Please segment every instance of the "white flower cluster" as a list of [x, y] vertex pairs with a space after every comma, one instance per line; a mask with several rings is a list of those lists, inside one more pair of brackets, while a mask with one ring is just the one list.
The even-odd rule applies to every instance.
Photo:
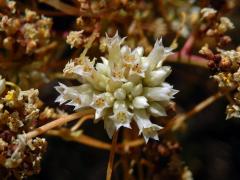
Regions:
[[55, 100], [61, 104], [66, 103], [75, 107], [75, 111], [85, 107], [91, 107], [95, 109], [95, 120], [97, 123], [100, 119], [104, 119], [104, 126], [109, 136], [112, 137], [114, 132], [122, 126], [124, 127], [131, 128], [130, 124], [133, 119], [138, 126], [140, 135], [142, 133], [146, 142], [151, 138], [158, 140], [158, 132], [162, 127], [152, 123], [150, 120], [150, 116], [158, 117], [162, 116], [166, 116], [165, 108], [173, 97], [178, 91], [173, 89], [171, 85], [165, 82], [165, 80], [171, 72], [171, 68], [167, 66], [162, 66], [162, 63], [171, 52], [171, 48], [164, 48], [162, 44], [162, 40], [157, 40], [152, 50], [148, 56], [143, 56], [143, 48], [141, 47], [132, 50], [126, 45], [122, 46], [125, 38], [120, 38], [117, 32], [114, 37], [111, 38], [107, 36], [106, 41], [108, 52], [108, 57], [101, 57], [102, 63], [95, 63], [95, 59], [91, 60], [86, 56], [79, 58], [77, 62], [70, 61], [65, 67], [64, 72], [67, 75], [73, 75], [83, 84], [79, 86], [68, 87], [61, 83], [55, 88], [61, 95]]

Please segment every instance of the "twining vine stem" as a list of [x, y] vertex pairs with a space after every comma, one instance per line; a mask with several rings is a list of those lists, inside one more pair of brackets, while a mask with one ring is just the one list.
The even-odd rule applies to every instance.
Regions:
[[49, 130], [62, 125], [68, 122], [79, 118], [85, 115], [89, 114], [93, 114], [94, 112], [94, 110], [92, 109], [88, 109], [83, 111], [74, 113], [70, 115], [64, 116], [58, 119], [48, 123], [40, 127], [33, 130], [34, 131], [29, 132], [25, 135], [27, 139], [30, 139], [40, 135], [48, 131]]
[[113, 169], [113, 166], [115, 154], [117, 142], [118, 135], [118, 131], [116, 131], [113, 136], [112, 141], [112, 145], [109, 158], [107, 170], [106, 180], [111, 180], [112, 173]]
[[160, 132], [163, 133], [169, 130], [174, 130], [172, 131], [179, 129], [179, 126], [181, 126], [183, 122], [184, 121], [188, 119], [196, 114], [200, 112], [207, 107], [213, 103], [220, 98], [224, 96], [224, 93], [222, 92], [218, 92], [214, 94], [201, 102], [195, 106], [189, 111], [185, 113], [179, 114], [173, 118], [173, 119], [169, 121], [168, 125]]

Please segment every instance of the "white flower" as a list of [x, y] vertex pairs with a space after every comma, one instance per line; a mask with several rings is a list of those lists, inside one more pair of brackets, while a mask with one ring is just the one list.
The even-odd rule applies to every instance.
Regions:
[[166, 83], [163, 83], [161, 87], [150, 87], [144, 88], [144, 93], [145, 97], [149, 98], [152, 101], [170, 101], [173, 97], [178, 91], [171, 88], [173, 87]]
[[78, 47], [84, 43], [83, 38], [83, 33], [84, 31], [82, 30], [80, 31], [72, 31], [68, 34], [66, 42], [71, 45], [71, 48], [76, 47]]
[[224, 50], [217, 48], [217, 51], [220, 52], [222, 58], [229, 58], [232, 62], [233, 63], [239, 63], [240, 61], [239, 62], [240, 56], [240, 52], [233, 50]]
[[143, 61], [144, 59], [143, 63], [147, 69], [147, 71], [151, 71], [157, 68], [161, 67], [163, 62], [166, 58], [168, 56], [173, 53], [170, 51], [173, 49], [169, 48], [164, 48], [162, 44], [162, 39], [156, 41], [154, 47], [148, 56], [149, 57], [144, 58]]
[[149, 105], [147, 102], [147, 98], [143, 96], [138, 96], [133, 99], [133, 104], [134, 108], [141, 109], [148, 107]]
[[84, 84], [80, 86], [72, 87], [68, 87], [61, 83], [58, 84], [61, 86], [56, 86], [55, 88], [60, 94], [55, 101], [61, 104], [68, 102], [67, 105], [69, 105], [74, 106], [74, 110], [79, 109], [82, 107], [84, 107], [89, 106], [89, 105], [92, 101], [92, 90], [88, 84]]
[[95, 109], [95, 120], [103, 119], [105, 128], [109, 136], [112, 137], [113, 133], [121, 127], [131, 128], [131, 124], [134, 119], [139, 129], [139, 133], [143, 135], [146, 142], [151, 138], [158, 140], [158, 132], [162, 127], [156, 124], [151, 123], [150, 116], [159, 117], [167, 115], [165, 109], [168, 104], [173, 98], [178, 91], [174, 90], [172, 86], [164, 82], [171, 72], [171, 68], [167, 66], [162, 66], [162, 63], [171, 52], [171, 48], [164, 48], [161, 39], [156, 41], [154, 47], [148, 56], [143, 55], [144, 51], [142, 47], [138, 47], [132, 50], [126, 45], [122, 46], [124, 42], [124, 38], [120, 38], [116, 32], [115, 37], [106, 37], [106, 42], [108, 53], [106, 57], [101, 57], [101, 62], [95, 64], [95, 60], [91, 60], [85, 56], [67, 64], [64, 71], [66, 76], [71, 75], [75, 75], [82, 84], [81, 86], [69, 87], [62, 84], [56, 88], [60, 94], [56, 101], [61, 104], [66, 103], [73, 106], [77, 109], [84, 107], [91, 107]]
[[209, 8], [203, 8], [201, 11], [202, 17], [205, 18], [211, 18], [215, 16], [217, 12], [215, 9]]
[[96, 110], [95, 115], [95, 119], [100, 119], [98, 118], [102, 117], [104, 109], [108, 107], [109, 107], [109, 105], [106, 99], [106, 97], [105, 93], [101, 93], [103, 94], [94, 95], [96, 94], [93, 95], [93, 99], [91, 104], [90, 105]]
[[109, 117], [111, 118], [109, 119], [112, 119], [117, 130], [122, 126], [124, 127], [131, 128], [130, 125], [131, 120], [133, 116], [133, 114], [128, 111], [128, 108], [125, 101], [122, 101], [118, 100], [114, 102], [113, 109], [113, 115]]
[[221, 17], [220, 19], [220, 23], [218, 28], [220, 32], [221, 31], [223, 33], [230, 29], [230, 30], [233, 29], [234, 29], [234, 25], [229, 18], [225, 17]]
[[155, 102], [151, 102], [149, 107], [148, 110], [152, 116], [158, 117], [161, 116], [167, 116], [165, 109], [162, 105], [159, 104], [161, 103]]
[[72, 69], [73, 73], [74, 73], [80, 76], [84, 77], [88, 77], [92, 74], [95, 69], [94, 68], [95, 61], [93, 60], [94, 61], [89, 61], [91, 60], [87, 57], [86, 57], [82, 60], [81, 64], [82, 62], [82, 64], [74, 66]]
[[158, 131], [163, 128], [162, 127], [152, 123], [151, 122], [149, 119], [149, 115], [147, 114], [146, 110], [142, 109], [140, 110], [135, 110], [134, 113], [134, 119], [138, 126], [140, 130], [139, 133], [142, 133], [146, 142], [148, 142], [149, 138], [154, 138], [152, 139], [158, 140]]
[[164, 82], [167, 77], [168, 77], [171, 72], [171, 68], [168, 66], [163, 66], [157, 69], [158, 70], [148, 72], [146, 76], [145, 83], [146, 83], [150, 86], [158, 86]]

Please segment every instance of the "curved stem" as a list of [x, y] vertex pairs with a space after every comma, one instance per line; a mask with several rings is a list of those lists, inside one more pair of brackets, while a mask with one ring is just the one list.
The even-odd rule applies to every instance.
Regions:
[[80, 16], [80, 11], [79, 9], [64, 3], [58, 0], [40, 0], [41, 3], [44, 3], [49, 5], [65, 13], [66, 14], [70, 15], [74, 15], [79, 14]]
[[85, 145], [100, 149], [105, 150], [110, 150], [112, 145], [107, 143], [83, 134], [79, 135], [80, 136], [75, 136], [71, 135], [70, 131], [58, 130], [51, 130], [47, 132], [47, 135], [56, 136], [60, 137], [66, 140], [77, 142]]
[[189, 111], [185, 113], [180, 114], [176, 116], [171, 120], [170, 120], [168, 124], [160, 133], [163, 133], [169, 130], [175, 131], [176, 130], [181, 126], [183, 122], [196, 114], [200, 112], [207, 107], [213, 103], [225, 94], [221, 93], [223, 92], [217, 92], [217, 93], [209, 97], [198, 104], [192, 109]]
[[75, 131], [80, 128], [81, 125], [86, 121], [94, 118], [94, 115], [92, 114], [88, 114], [90, 115], [83, 116], [71, 129], [71, 131]]
[[26, 134], [25, 135], [27, 139], [30, 139], [42, 134], [49, 130], [54, 128], [58, 126], [60, 126], [68, 122], [79, 118], [87, 114], [93, 114], [94, 112], [94, 110], [92, 109], [87, 109], [87, 110], [75, 113], [74, 113], [70, 115], [65, 116], [58, 119], [50, 122], [40, 127], [33, 130], [34, 131], [29, 132]]
[[115, 154], [117, 141], [118, 135], [118, 131], [116, 131], [113, 136], [112, 143], [111, 152], [110, 150], [110, 155], [108, 163], [107, 171], [106, 180], [111, 180], [112, 175], [113, 165]]
[[17, 92], [18, 94], [21, 90], [21, 88], [19, 86], [12, 82], [8, 81], [6, 81], [5, 84], [15, 89]]
[[[70, 133], [72, 132], [67, 129], [62, 129], [58, 130], [49, 130], [47, 133], [47, 135], [56, 136], [64, 139], [69, 141], [73, 141], [79, 143], [96, 148], [104, 150], [111, 150], [111, 144], [108, 143], [91, 137], [87, 135], [83, 134], [82, 134], [78, 136], [73, 135]], [[122, 153], [126, 153], [131, 148], [138, 147], [146, 143], [145, 142], [143, 139], [137, 139], [135, 140], [134, 140], [122, 143], [116, 145], [116, 152], [121, 154]]]

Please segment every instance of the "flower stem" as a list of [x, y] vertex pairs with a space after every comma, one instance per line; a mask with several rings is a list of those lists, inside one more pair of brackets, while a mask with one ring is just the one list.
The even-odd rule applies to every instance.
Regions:
[[71, 129], [71, 131], [75, 131], [80, 128], [81, 125], [86, 121], [94, 118], [94, 115], [93, 114], [89, 114], [87, 115], [82, 117]]
[[181, 114], [178, 115], [168, 122], [167, 128], [166, 126], [163, 131], [165, 132], [169, 130], [173, 130], [173, 131], [177, 130], [181, 126], [184, 121], [190, 118], [196, 114], [200, 112], [207, 107], [213, 103], [224, 95], [222, 92], [217, 92], [217, 93], [209, 97], [198, 104], [195, 107], [189, 111], [185, 113]]
[[[101, 141], [92, 137], [88, 136], [84, 134], [77, 136], [72, 135], [70, 130], [66, 129], [61, 129], [59, 130], [50, 130], [45, 134], [52, 136], [56, 136], [64, 139], [65, 140], [71, 141], [79, 143], [96, 148], [104, 150], [111, 150], [111, 144], [106, 143], [108, 142]], [[134, 140], [122, 143], [116, 145], [116, 153], [122, 154], [123, 153], [128, 153], [130, 148], [136, 148], [141, 146], [145, 144], [145, 142], [144, 140], [139, 138], [139, 139]]]
[[99, 140], [83, 134], [78, 135], [80, 136], [75, 136], [70, 133], [72, 132], [66, 129], [62, 129], [60, 130], [49, 130], [47, 133], [47, 135], [55, 136], [63, 138], [64, 140], [77, 142], [91, 147], [100, 149], [105, 150], [110, 150], [112, 145], [105, 142]]
[[106, 180], [111, 180], [112, 172], [113, 168], [113, 164], [115, 155], [116, 147], [118, 135], [118, 131], [116, 131], [113, 136], [112, 143], [111, 152], [110, 150], [110, 155], [108, 163], [107, 171]]
[[67, 4], [64, 3], [58, 0], [40, 0], [41, 3], [44, 3], [49, 5], [69, 15], [80, 15], [80, 10], [79, 12], [78, 8], [76, 8]]
[[27, 133], [26, 136], [27, 139], [30, 139], [42, 134], [49, 130], [54, 128], [58, 126], [60, 126], [68, 122], [76, 119], [88, 114], [93, 114], [94, 112], [94, 110], [92, 109], [88, 109], [83, 111], [74, 113], [70, 115], [65, 116], [48, 123], [40, 127], [35, 129], [32, 131]]

